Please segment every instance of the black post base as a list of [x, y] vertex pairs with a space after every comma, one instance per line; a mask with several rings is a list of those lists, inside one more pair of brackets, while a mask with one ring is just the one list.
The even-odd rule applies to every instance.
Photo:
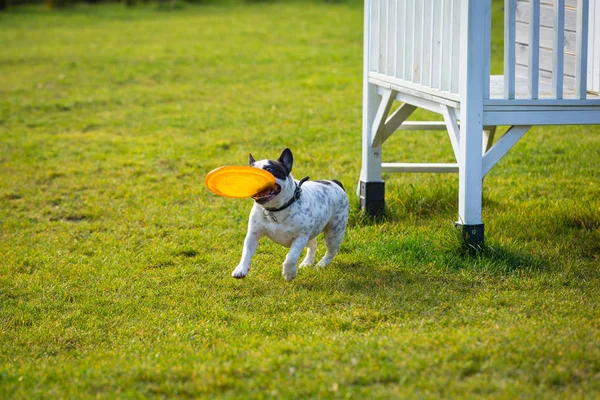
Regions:
[[476, 248], [482, 246], [484, 243], [484, 224], [470, 225], [464, 225], [459, 223], [455, 223], [456, 228], [460, 230], [464, 245], [468, 247]]
[[365, 211], [367, 215], [374, 217], [384, 215], [385, 207], [385, 181], [373, 182], [364, 182], [360, 181], [360, 208]]

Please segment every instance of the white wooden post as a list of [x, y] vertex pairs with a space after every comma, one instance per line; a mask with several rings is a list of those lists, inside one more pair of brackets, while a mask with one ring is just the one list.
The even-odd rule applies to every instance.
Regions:
[[[376, 20], [383, 17], [379, 15], [379, 7], [372, 7], [372, 0], [365, 0], [364, 23], [363, 73], [363, 110], [362, 133], [362, 165], [359, 186], [360, 204], [361, 208], [371, 215], [381, 214], [384, 210], [384, 183], [381, 176], [381, 145], [373, 147], [373, 124], [375, 120], [381, 98], [378, 94], [376, 85], [369, 83], [368, 77], [371, 66], [371, 57], [375, 55], [378, 57], [378, 53], [373, 54], [371, 39], [372, 32], [371, 19]], [[378, 2], [373, 2], [378, 6]]]
[[476, 246], [483, 243], [484, 231], [482, 219], [482, 186], [483, 174], [482, 159], [483, 103], [485, 91], [484, 86], [489, 84], [488, 78], [485, 74], [486, 57], [488, 57], [486, 41], [491, 40], [486, 35], [486, 25], [491, 17], [491, 0], [463, 0], [461, 10], [462, 14], [461, 45], [461, 71], [460, 84], [461, 106], [461, 116], [459, 150], [459, 219], [456, 224], [462, 231], [463, 237], [467, 245]]

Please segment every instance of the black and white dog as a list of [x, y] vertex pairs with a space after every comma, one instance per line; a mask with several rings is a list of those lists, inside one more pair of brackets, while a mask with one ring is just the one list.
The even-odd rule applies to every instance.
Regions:
[[348, 219], [349, 201], [341, 183], [337, 180], [325, 181], [307, 181], [307, 177], [299, 181], [294, 180], [291, 174], [293, 159], [292, 152], [286, 148], [282, 153], [278, 160], [263, 160], [255, 161], [250, 153], [249, 158], [250, 166], [263, 169], [273, 174], [276, 179], [276, 186], [259, 193], [253, 197], [255, 202], [250, 214], [247, 234], [245, 239], [241, 261], [231, 275], [236, 278], [243, 278], [249, 273], [250, 261], [256, 250], [260, 238], [265, 235], [275, 242], [291, 249], [283, 264], [283, 277], [289, 281], [297, 276], [297, 261], [304, 248], [308, 247], [307, 253], [300, 267], [313, 265], [317, 247], [316, 236], [323, 231], [327, 252], [317, 265], [324, 266], [329, 264], [338, 251], [344, 235]]

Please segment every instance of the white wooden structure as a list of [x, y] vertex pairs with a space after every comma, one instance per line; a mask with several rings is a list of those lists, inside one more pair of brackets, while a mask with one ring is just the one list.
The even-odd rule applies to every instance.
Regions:
[[[482, 198], [482, 182], [485, 175], [533, 125], [600, 124], [600, 0], [504, 0], [504, 76], [490, 75], [491, 19], [492, 0], [365, 0], [364, 37], [363, 149], [359, 191], [362, 208], [372, 215], [384, 212], [384, 184], [381, 172], [459, 172], [459, 190], [458, 225], [468, 245], [483, 243]], [[447, 130], [457, 163], [424, 164], [382, 163], [382, 145], [397, 130]], [[414, 122], [406, 120], [417, 107], [442, 114], [444, 122]], [[493, 145], [495, 128], [501, 126], [511, 126], [504, 135]], [[390, 114], [393, 100], [401, 101], [402, 105]]]

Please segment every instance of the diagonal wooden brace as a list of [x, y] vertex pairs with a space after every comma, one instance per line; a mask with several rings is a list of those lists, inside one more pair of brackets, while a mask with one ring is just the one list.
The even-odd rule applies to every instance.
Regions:
[[446, 105], [442, 104], [441, 109], [444, 120], [446, 124], [448, 133], [457, 162], [458, 162], [459, 158], [459, 146], [460, 130], [457, 121], [456, 113], [454, 109]]
[[383, 136], [385, 128], [385, 122], [397, 93], [397, 91], [390, 89], [384, 89], [380, 104], [374, 119], [371, 131], [372, 132], [371, 147], [377, 147], [381, 145], [383, 141]]
[[497, 142], [497, 143], [488, 150], [483, 157], [482, 164], [482, 168], [483, 176], [485, 176], [496, 164], [517, 142], [532, 126], [511, 126], [507, 131]]

